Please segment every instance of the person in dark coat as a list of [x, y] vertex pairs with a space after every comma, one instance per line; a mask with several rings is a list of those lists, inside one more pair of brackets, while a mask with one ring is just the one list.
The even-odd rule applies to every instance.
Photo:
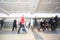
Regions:
[[15, 21], [14, 19], [12, 31], [14, 31], [14, 28], [17, 29], [16, 19]]
[[38, 26], [37, 19], [35, 16], [34, 22], [34, 26]]
[[54, 31], [55, 29], [55, 25], [56, 21], [55, 21], [54, 17], [52, 17], [49, 22], [51, 26], [51, 30]]
[[44, 19], [42, 17], [40, 20], [40, 28], [38, 28], [38, 30], [39, 32], [41, 28], [44, 32], [45, 27], [43, 26], [44, 22]]
[[2, 29], [4, 22], [3, 20], [0, 20], [1, 29]]
[[54, 19], [56, 21], [55, 25], [57, 29], [58, 25], [59, 19], [57, 15], [56, 15]]
[[47, 20], [44, 20], [43, 25], [45, 30], [48, 29], [49, 31], [49, 26], [48, 28], [49, 25]]

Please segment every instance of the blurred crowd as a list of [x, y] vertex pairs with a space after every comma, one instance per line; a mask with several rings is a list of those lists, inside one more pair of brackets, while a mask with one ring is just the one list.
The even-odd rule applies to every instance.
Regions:
[[[31, 18], [28, 24], [28, 27], [30, 28], [27, 28], [33, 30], [33, 26], [34, 28], [35, 26], [39, 28], [36, 29], [39, 31], [42, 31], [40, 29], [44, 30], [43, 31], [52, 29], [51, 30], [51, 31], [55, 31], [56, 29], [57, 28], [58, 28], [59, 17], [56, 15], [55, 17], [51, 17], [49, 20], [43, 19], [45, 18], [40, 18], [39, 22], [38, 23], [36, 16], [33, 20], [33, 18]], [[15, 30], [13, 29], [17, 30], [17, 34], [18, 32], [19, 34], [22, 27], [23, 29], [21, 30], [27, 32], [26, 29], [26, 25], [24, 24], [26, 24], [24, 16], [23, 15], [20, 19], [19, 26], [19, 28], [17, 26], [17, 21], [18, 20], [14, 19], [12, 27], [12, 31], [13, 31]], [[4, 23], [4, 20], [2, 18], [0, 21], [0, 29], [1, 31]], [[18, 30], [17, 29], [18, 28], [19, 29]], [[38, 25], [39, 25], [39, 26], [38, 27]]]

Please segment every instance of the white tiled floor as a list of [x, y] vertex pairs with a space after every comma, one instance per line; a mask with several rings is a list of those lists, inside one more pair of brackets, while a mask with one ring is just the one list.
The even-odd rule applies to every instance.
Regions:
[[35, 28], [32, 32], [30, 29], [27, 33], [28, 34], [17, 34], [17, 31], [11, 31], [11, 29], [2, 29], [4, 30], [0, 30], [0, 40], [60, 40], [60, 30], [58, 30], [55, 32], [48, 31], [40, 32], [38, 32]]

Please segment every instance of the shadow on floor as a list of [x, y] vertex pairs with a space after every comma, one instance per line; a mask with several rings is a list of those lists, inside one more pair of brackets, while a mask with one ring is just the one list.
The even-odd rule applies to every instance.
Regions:
[[43, 39], [37, 32], [33, 31], [33, 34], [36, 40], [43, 40]]
[[60, 34], [60, 29], [53, 31], [49, 31], [47, 30], [42, 33], [49, 34]]

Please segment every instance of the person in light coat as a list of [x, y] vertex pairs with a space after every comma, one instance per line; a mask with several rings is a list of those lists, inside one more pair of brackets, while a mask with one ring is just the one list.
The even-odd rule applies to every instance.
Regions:
[[34, 22], [32, 18], [30, 21], [30, 29], [33, 30], [33, 26], [35, 26], [33, 24]]

